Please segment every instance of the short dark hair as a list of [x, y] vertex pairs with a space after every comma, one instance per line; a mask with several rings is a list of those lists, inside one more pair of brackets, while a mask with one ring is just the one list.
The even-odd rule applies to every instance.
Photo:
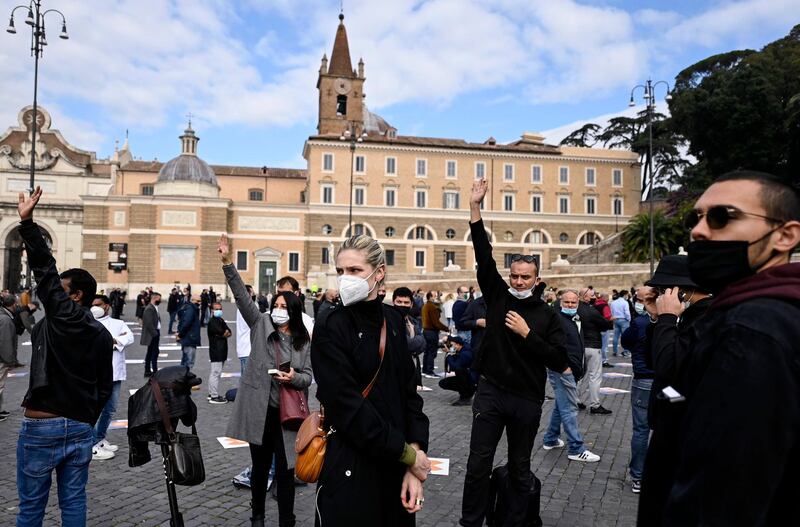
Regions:
[[108, 296], [103, 294], [97, 294], [99, 295], [95, 295], [94, 299], [98, 299], [102, 301], [105, 305], [110, 305], [110, 300]]
[[393, 292], [392, 299], [394, 300], [400, 297], [406, 298], [413, 299], [413, 292], [407, 287], [403, 286], [396, 288]]
[[0, 298], [2, 302], [2, 306], [7, 308], [13, 306], [16, 302], [16, 296], [10, 293], [3, 293], [0, 297]]
[[278, 288], [285, 286], [287, 283], [291, 285], [292, 291], [300, 291], [299, 283], [296, 279], [288, 275], [281, 278], [277, 281], [276, 286]]
[[78, 268], [72, 268], [61, 273], [59, 277], [70, 281], [69, 288], [70, 292], [79, 291], [83, 293], [81, 304], [86, 307], [90, 307], [97, 291], [97, 283], [93, 276], [86, 270]]
[[429, 300], [433, 297], [433, 291], [428, 291], [426, 295], [426, 299]]
[[715, 180], [715, 182], [732, 181], [753, 181], [759, 183], [761, 187], [760, 196], [761, 202], [767, 216], [783, 222], [795, 220], [800, 220], [800, 190], [789, 181], [769, 173], [750, 170], [738, 170], [724, 174]]

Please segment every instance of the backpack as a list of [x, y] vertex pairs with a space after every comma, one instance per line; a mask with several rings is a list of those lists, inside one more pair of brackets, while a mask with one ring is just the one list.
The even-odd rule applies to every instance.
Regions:
[[237, 388], [233, 388], [228, 390], [225, 394], [225, 398], [228, 402], [232, 402], [235, 401], [238, 389]]
[[[489, 527], [501, 527], [505, 525], [508, 512], [509, 474], [508, 465], [495, 468], [491, 473], [488, 505], [486, 517], [486, 522]], [[540, 514], [541, 481], [530, 471], [530, 477], [532, 482], [528, 502], [528, 508], [523, 527], [539, 527], [543, 525]]]

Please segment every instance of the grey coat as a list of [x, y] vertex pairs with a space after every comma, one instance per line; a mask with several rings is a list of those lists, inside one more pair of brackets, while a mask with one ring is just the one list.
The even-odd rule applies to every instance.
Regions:
[[16, 330], [16, 325], [14, 321], [13, 316], [7, 309], [0, 307], [0, 363], [7, 364], [12, 364], [16, 363], [17, 353], [18, 336]]
[[[241, 278], [233, 265], [225, 265], [223, 270], [242, 317], [250, 328], [251, 353], [237, 392], [233, 410], [227, 427], [226, 436], [261, 446], [272, 385], [272, 379], [266, 371], [276, 367], [274, 347], [268, 344], [268, 337], [276, 330], [268, 313], [261, 313], [257, 305], [248, 294]], [[301, 351], [293, 351], [291, 359], [291, 367], [296, 371], [290, 386], [303, 391], [311, 384], [312, 372], [309, 342]], [[288, 467], [294, 468], [296, 456], [294, 448], [297, 432], [283, 428], [283, 437]]]
[[142, 332], [140, 340], [140, 345], [149, 346], [151, 342], [156, 336], [160, 320], [160, 315], [156, 307], [152, 304], [148, 304], [145, 308], [142, 317]]

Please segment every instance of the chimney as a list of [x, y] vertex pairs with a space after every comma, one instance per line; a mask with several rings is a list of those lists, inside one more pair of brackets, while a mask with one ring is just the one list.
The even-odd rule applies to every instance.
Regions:
[[521, 142], [530, 144], [543, 145], [546, 137], [541, 134], [534, 132], [523, 132], [521, 136]]

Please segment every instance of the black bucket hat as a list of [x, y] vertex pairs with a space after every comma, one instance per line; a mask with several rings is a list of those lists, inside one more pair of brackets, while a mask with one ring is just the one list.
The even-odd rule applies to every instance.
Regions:
[[698, 289], [697, 284], [692, 281], [689, 274], [688, 259], [687, 255], [666, 255], [660, 261], [653, 276], [649, 281], [645, 282], [645, 286], [656, 287], [680, 287], [688, 289]]

